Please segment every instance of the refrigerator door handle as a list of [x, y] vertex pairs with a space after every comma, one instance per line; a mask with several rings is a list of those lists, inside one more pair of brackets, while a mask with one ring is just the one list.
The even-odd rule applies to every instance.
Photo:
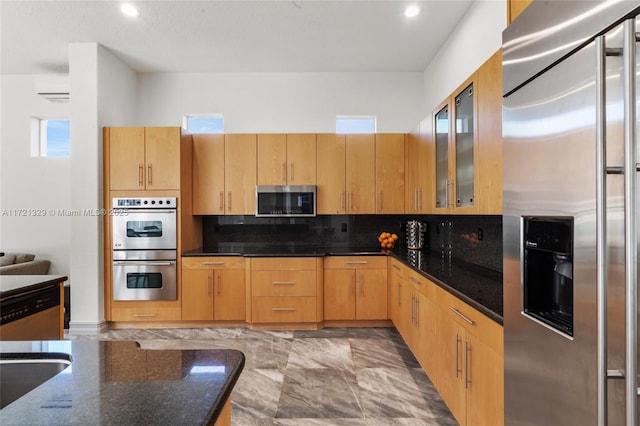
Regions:
[[625, 20], [623, 27], [623, 74], [624, 100], [624, 167], [626, 172], [624, 178], [625, 261], [626, 317], [626, 359], [625, 363], [626, 389], [626, 423], [630, 425], [636, 425], [638, 420], [637, 409], [637, 392], [638, 388], [637, 377], [637, 313], [637, 281], [638, 277], [637, 264], [637, 241], [636, 183], [636, 176], [634, 172], [636, 164], [636, 45], [635, 18]]
[[605, 426], [607, 422], [607, 382], [608, 378], [607, 341], [607, 266], [606, 199], [606, 175], [611, 171], [607, 169], [606, 154], [606, 62], [607, 50], [605, 44], [605, 35], [595, 38], [596, 64], [596, 198], [596, 255], [597, 275], [596, 280], [597, 306], [597, 426]]

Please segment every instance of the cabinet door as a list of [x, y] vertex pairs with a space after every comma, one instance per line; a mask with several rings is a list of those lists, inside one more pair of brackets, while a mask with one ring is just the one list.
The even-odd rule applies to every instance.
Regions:
[[346, 195], [345, 191], [346, 173], [346, 164], [345, 135], [325, 134], [317, 134], [317, 214], [346, 214]]
[[262, 185], [287, 185], [287, 137], [283, 134], [259, 134], [257, 137], [257, 184]]
[[225, 172], [224, 157], [224, 135], [220, 134], [195, 134], [193, 140], [193, 214], [202, 215], [210, 214], [213, 215], [219, 215], [224, 214], [224, 203], [225, 199], [224, 194], [224, 176]]
[[256, 159], [256, 134], [226, 134], [225, 139], [225, 189], [226, 193], [225, 204], [225, 213], [229, 215], [250, 215], [255, 214]]
[[109, 162], [110, 190], [137, 190], [145, 188], [145, 131], [143, 127], [113, 127], [109, 129]]
[[462, 425], [466, 424], [466, 394], [464, 384], [464, 355], [465, 329], [452, 319], [447, 311], [442, 308], [437, 308], [437, 315], [436, 334], [438, 343], [436, 351], [436, 378], [434, 382], [440, 394], [456, 419]]
[[402, 301], [402, 289], [404, 282], [404, 278], [402, 274], [402, 266], [397, 261], [390, 259], [388, 273], [389, 276], [388, 281], [388, 310], [389, 316], [395, 326], [402, 335], [404, 335], [401, 329], [401, 313], [403, 308]]
[[501, 215], [503, 211], [503, 163], [502, 130], [502, 52], [500, 48], [496, 53], [479, 68], [477, 78], [478, 82], [476, 90], [477, 96], [478, 116], [482, 118], [478, 122], [478, 183], [479, 213]]
[[468, 332], [466, 343], [466, 362], [467, 420], [467, 425], [482, 424], [499, 426], [504, 424], [504, 377], [503, 358], [485, 344], [478, 338]]
[[477, 205], [476, 196], [477, 185], [476, 181], [477, 173], [476, 169], [477, 165], [476, 157], [478, 152], [477, 145], [476, 113], [477, 111], [475, 89], [475, 83], [471, 82], [454, 97], [454, 116], [451, 120], [454, 134], [454, 146], [452, 159], [454, 175], [450, 176], [455, 188], [455, 209], [472, 209]]
[[405, 214], [418, 214], [428, 212], [429, 204], [429, 173], [432, 169], [428, 155], [428, 136], [422, 133], [418, 134], [411, 133], [407, 137], [407, 142], [405, 158], [406, 169], [405, 182]]
[[181, 132], [180, 128], [174, 127], [146, 127], [145, 133], [146, 183], [146, 189], [180, 190], [180, 154]]
[[212, 279], [213, 271], [205, 269], [198, 269], [188, 270], [182, 269], [182, 320], [213, 320], [213, 286]]
[[246, 301], [245, 278], [245, 273], [244, 269], [238, 269], [234, 270], [214, 270], [214, 301], [213, 312], [214, 320], [245, 320], [246, 314]]
[[329, 270], [325, 269], [324, 274], [324, 320], [352, 320], [356, 319], [356, 298], [355, 294], [356, 288], [355, 280], [356, 276], [356, 271], [352, 269], [347, 269], [343, 270], [337, 269], [333, 269]]
[[356, 272], [356, 319], [361, 320], [373, 320], [388, 319], [388, 307], [386, 269], [358, 269]]
[[291, 185], [316, 185], [316, 134], [287, 134], [286, 138], [287, 142], [287, 183]]
[[405, 158], [405, 134], [375, 134], [375, 170], [376, 214], [404, 214], [404, 210]]
[[445, 103], [439, 107], [438, 111], [434, 117], [434, 134], [435, 156], [434, 160], [435, 174], [435, 199], [434, 212], [447, 212], [452, 205], [452, 200], [451, 186], [449, 180], [449, 150], [451, 137], [449, 115], [449, 104]]
[[416, 330], [415, 348], [415, 355], [427, 374], [431, 377], [436, 376], [436, 350], [437, 346], [436, 341], [436, 308], [434, 303], [422, 294], [415, 293], [416, 301]]
[[345, 136], [346, 168], [346, 187], [347, 195], [346, 199], [347, 211], [350, 214], [375, 214], [375, 136], [372, 134], [350, 134]]

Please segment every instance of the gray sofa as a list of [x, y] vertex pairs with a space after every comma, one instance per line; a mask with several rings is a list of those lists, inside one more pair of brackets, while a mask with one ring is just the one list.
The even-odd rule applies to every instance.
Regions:
[[26, 253], [4, 253], [0, 258], [0, 275], [44, 275], [48, 274], [50, 266], [50, 261], [45, 259], [35, 259], [35, 255]]

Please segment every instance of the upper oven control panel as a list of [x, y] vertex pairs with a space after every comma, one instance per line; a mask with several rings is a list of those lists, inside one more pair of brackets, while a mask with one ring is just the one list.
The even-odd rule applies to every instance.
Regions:
[[112, 207], [115, 208], [129, 209], [136, 208], [168, 208], [177, 209], [177, 197], [138, 197], [136, 198], [113, 198], [112, 203]]

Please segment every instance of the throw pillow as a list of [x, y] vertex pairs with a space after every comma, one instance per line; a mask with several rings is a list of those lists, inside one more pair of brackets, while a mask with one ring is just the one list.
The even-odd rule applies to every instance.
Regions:
[[17, 253], [15, 257], [15, 262], [13, 263], [19, 264], [17, 263], [22, 263], [34, 260], [35, 256], [35, 255], [27, 253]]
[[4, 256], [0, 257], [0, 266], [7, 266], [13, 264], [17, 256], [9, 254], [5, 254]]

